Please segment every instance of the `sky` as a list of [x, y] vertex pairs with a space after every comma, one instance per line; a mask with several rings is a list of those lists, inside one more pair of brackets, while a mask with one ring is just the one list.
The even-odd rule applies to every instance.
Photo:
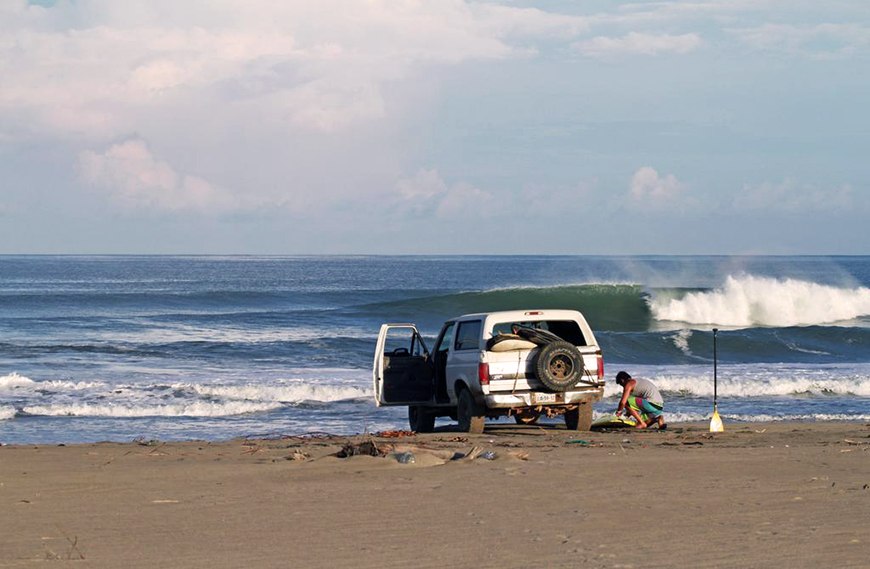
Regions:
[[0, 254], [870, 254], [870, 4], [864, 0], [734, 0], [682, 2], [393, 0], [41, 0], [0, 0]]

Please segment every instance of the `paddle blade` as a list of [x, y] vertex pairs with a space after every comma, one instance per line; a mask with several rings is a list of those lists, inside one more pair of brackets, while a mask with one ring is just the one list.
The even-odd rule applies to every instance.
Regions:
[[710, 432], [724, 432], [724, 426], [716, 408], [714, 406], [714, 411], [710, 423]]

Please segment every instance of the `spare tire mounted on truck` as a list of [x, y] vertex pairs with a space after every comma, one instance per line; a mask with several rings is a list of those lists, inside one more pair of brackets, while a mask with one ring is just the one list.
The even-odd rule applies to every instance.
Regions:
[[547, 331], [523, 327], [519, 327], [517, 331], [518, 335], [535, 343], [540, 346], [535, 362], [535, 369], [538, 379], [548, 388], [557, 392], [565, 391], [574, 387], [582, 377], [584, 372], [583, 358], [577, 348], [570, 343]]

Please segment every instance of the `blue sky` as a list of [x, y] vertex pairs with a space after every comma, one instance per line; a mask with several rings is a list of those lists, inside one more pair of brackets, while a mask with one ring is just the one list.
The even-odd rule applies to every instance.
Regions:
[[352, 253], [479, 254], [867, 254], [870, 250], [870, 111], [870, 4], [862, 1], [561, 2], [375, 1], [270, 2], [254, 0], [2, 1], [0, 11], [0, 253], [244, 253], [261, 254]]

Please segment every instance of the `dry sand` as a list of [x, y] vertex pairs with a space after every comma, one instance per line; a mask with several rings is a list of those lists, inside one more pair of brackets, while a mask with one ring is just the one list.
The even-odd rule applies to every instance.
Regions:
[[[253, 567], [592, 567], [870, 567], [870, 425], [851, 423], [775, 424], [726, 425], [726, 433], [710, 435], [704, 425], [673, 425], [668, 432], [569, 433], [562, 428], [495, 425], [482, 435], [446, 432], [398, 438], [323, 437], [208, 443], [93, 444], [68, 446], [9, 446], [0, 448], [0, 567], [61, 566], [123, 568], [143, 567], [226, 568]], [[415, 464], [400, 464], [394, 456], [337, 458], [331, 455], [349, 443], [358, 449], [371, 441], [385, 453], [394, 445], [414, 453]], [[495, 459], [486, 459], [479, 451], [494, 451]]]

